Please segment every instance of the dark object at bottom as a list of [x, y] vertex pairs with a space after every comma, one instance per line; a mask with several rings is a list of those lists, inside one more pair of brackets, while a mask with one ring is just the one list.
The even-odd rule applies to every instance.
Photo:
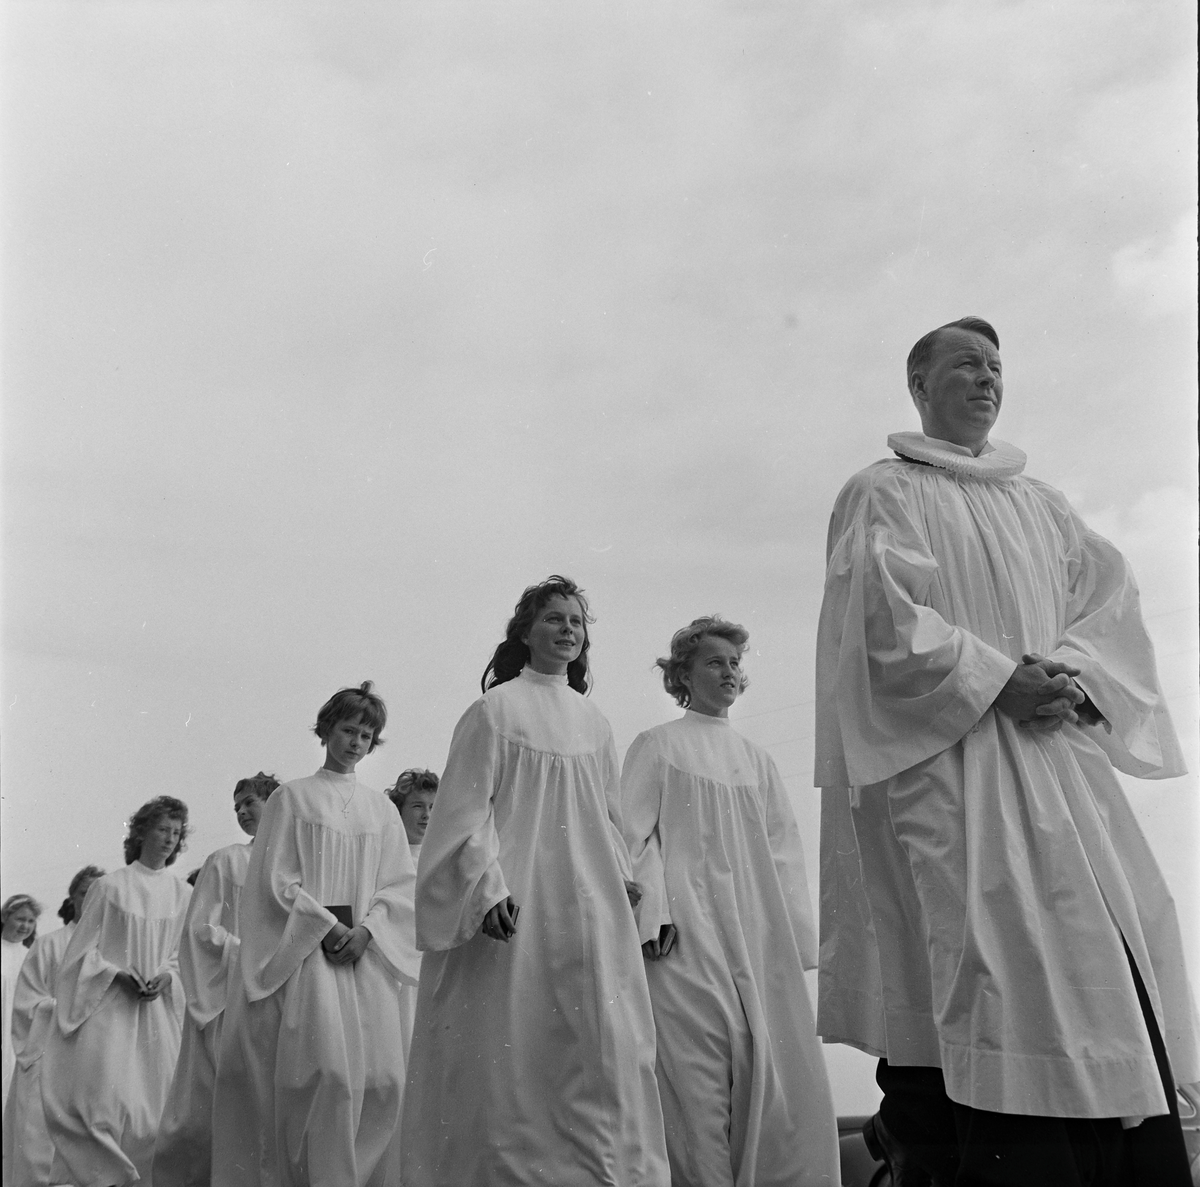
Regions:
[[[885, 1126], [880, 1115], [876, 1113], [865, 1122], [862, 1128], [863, 1137], [868, 1150], [876, 1160], [885, 1164], [891, 1187], [931, 1187], [932, 1179], [928, 1172], [908, 1158], [904, 1150]], [[875, 1182], [883, 1183], [882, 1177], [877, 1175]]]

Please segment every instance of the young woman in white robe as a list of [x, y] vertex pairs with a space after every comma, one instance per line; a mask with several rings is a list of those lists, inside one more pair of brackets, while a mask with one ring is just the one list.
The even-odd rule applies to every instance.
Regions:
[[385, 795], [357, 781], [355, 765], [379, 744], [387, 709], [368, 684], [338, 692], [320, 711], [315, 731], [326, 747], [325, 765], [312, 776], [285, 783], [266, 801], [238, 908], [242, 943], [224, 1017], [214, 1110], [212, 1183], [218, 1187], [378, 1187], [391, 1182], [405, 1068], [399, 986], [417, 981], [412, 916], [415, 871], [398, 814]]
[[79, 870], [69, 885], [67, 897], [58, 912], [65, 926], [35, 940], [18, 978], [14, 1002], [13, 1027], [16, 1068], [4, 1112], [3, 1137], [3, 1187], [50, 1187], [54, 1150], [46, 1126], [41, 1093], [41, 1058], [54, 1017], [56, 979], [77, 919], [81, 917], [87, 891], [93, 881], [105, 872], [94, 865]]
[[749, 638], [745, 628], [713, 616], [695, 620], [673, 636], [670, 657], [658, 660], [666, 689], [686, 711], [684, 716], [640, 734], [629, 749], [622, 774], [622, 811], [635, 877], [644, 889], [638, 917], [657, 1032], [657, 1069], [673, 1184], [682, 1187], [833, 1187], [840, 1183], [837, 1124], [804, 972], [817, 964], [817, 947], [801, 841], [786, 791], [770, 754], [731, 729], [727, 712], [747, 683], [740, 664]]
[[[199, 871], [185, 919], [179, 957], [180, 974], [187, 1002], [178, 1063], [158, 1132], [153, 1163], [154, 1187], [208, 1187], [211, 1175], [212, 1117], [217, 1060], [229, 979], [239, 948], [238, 906], [250, 859], [250, 843], [237, 843], [211, 853]], [[237, 781], [232, 801], [239, 826], [253, 839], [267, 799], [280, 783], [274, 776], [263, 773]]]
[[56, 983], [55, 1021], [43, 1055], [42, 1092], [48, 1130], [55, 1149], [53, 1181], [88, 1187], [117, 1187], [149, 1179], [156, 1134], [178, 1055], [184, 998], [178, 971], [178, 945], [191, 889], [170, 871], [188, 831], [186, 805], [174, 797], [160, 796], [144, 805], [131, 819], [125, 845], [126, 867], [94, 881], [87, 895], [82, 916], [69, 942]]
[[2, 998], [2, 1091], [0, 1095], [0, 1109], [7, 1098], [15, 1067], [15, 1060], [12, 1030], [14, 996], [18, 976], [36, 936], [37, 921], [41, 911], [40, 907], [29, 895], [20, 894], [11, 896], [0, 909], [0, 994]]
[[654, 1067], [654, 1024], [630, 900], [637, 896], [619, 822], [619, 774], [612, 733], [602, 714], [586, 698], [587, 606], [574, 583], [557, 576], [526, 591], [484, 676], [485, 694], [466, 711], [456, 729], [421, 853], [417, 894], [418, 946], [424, 950], [402, 1128], [402, 1176], [404, 1187], [446, 1187], [589, 1184], [623, 1187], [667, 1187], [669, 1177]]
[[[438, 775], [431, 770], [411, 768], [401, 773], [394, 788], [388, 794], [396, 806], [405, 830], [414, 865], [416, 869], [439, 783]], [[406, 1057], [410, 1048], [415, 1018], [417, 989], [415, 985], [401, 984], [402, 1019], [404, 1031], [404, 1046]], [[413, 940], [415, 948], [415, 930]]]

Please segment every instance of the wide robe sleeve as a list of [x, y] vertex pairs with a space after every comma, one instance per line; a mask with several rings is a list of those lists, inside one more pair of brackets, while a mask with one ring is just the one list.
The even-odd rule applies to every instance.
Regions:
[[243, 893], [239, 926], [243, 937], [240, 965], [249, 1001], [258, 1001], [277, 991], [299, 967], [337, 920], [335, 916], [302, 887], [302, 855], [298, 841], [299, 822], [292, 800], [291, 790], [285, 783], [269, 797], [259, 823]]
[[643, 943], [658, 938], [661, 927], [671, 923], [659, 825], [665, 775], [662, 756], [651, 732], [644, 732], [636, 738], [627, 752], [621, 778], [622, 813], [624, 834], [632, 864], [633, 877], [641, 886], [643, 896], [635, 912], [638, 924], [639, 941]]
[[112, 987], [115, 976], [122, 968], [104, 957], [101, 947], [101, 939], [114, 928], [125, 931], [127, 923], [112, 896], [111, 888], [104, 879], [97, 879], [88, 890], [82, 915], [69, 942], [56, 983], [56, 1014], [59, 1026], [64, 1034], [71, 1035], [95, 1012]]
[[500, 778], [502, 740], [495, 727], [487, 697], [473, 703], [457, 724], [423, 844], [417, 873], [416, 908], [417, 948], [424, 951], [448, 950], [469, 941], [479, 930], [488, 909], [507, 898], [508, 888], [499, 863], [499, 839], [495, 823], [493, 797]]
[[971, 633], [947, 622], [927, 603], [939, 567], [903, 497], [902, 480], [870, 477], [869, 470], [844, 488], [831, 519], [825, 592], [818, 628], [817, 675], [816, 785], [823, 786], [865, 785], [880, 782], [944, 750], [959, 741], [986, 712], [1015, 669], [1016, 662]]
[[376, 877], [376, 888], [361, 923], [371, 932], [373, 946], [393, 976], [404, 984], [418, 985], [421, 955], [415, 948], [415, 897], [416, 869], [399, 814], [390, 809], [386, 814], [381, 834], [380, 862]]
[[1081, 669], [1078, 681], [1112, 728], [1093, 727], [1089, 732], [1117, 769], [1141, 778], [1169, 778], [1185, 773], [1186, 767], [1160, 687], [1152, 644], [1141, 616], [1139, 591], [1125, 558], [1110, 542], [1087, 527], [1052, 488], [1043, 488], [1069, 517], [1069, 593], [1064, 634], [1050, 657]]
[[782, 779], [773, 760], [766, 755], [766, 768], [763, 788], [770, 850], [791, 921], [803, 967], [807, 970], [816, 967], [818, 962], [817, 932], [812, 910], [802, 843], [789, 797]]
[[612, 734], [609, 728], [604, 757], [604, 791], [609, 828], [610, 843], [622, 878], [626, 880], [634, 880], [633, 864], [624, 834], [621, 783], [621, 768]]
[[202, 1028], [225, 1009], [229, 974], [240, 944], [239, 937], [221, 923], [231, 918], [238, 889], [235, 884], [232, 862], [227, 850], [219, 850], [207, 858], [197, 878], [186, 916], [179, 951], [179, 968], [189, 1012], [198, 1026]]
[[15, 987], [12, 1026], [12, 1033], [16, 1063], [23, 1068], [28, 1068], [40, 1058], [53, 1021], [55, 1003], [54, 984], [63, 951], [47, 936], [37, 941], [23, 964]]

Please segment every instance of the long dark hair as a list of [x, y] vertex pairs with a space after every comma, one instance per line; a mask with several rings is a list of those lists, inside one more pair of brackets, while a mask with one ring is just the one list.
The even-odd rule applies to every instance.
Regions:
[[530, 649], [521, 639], [529, 630], [541, 610], [554, 595], [577, 600], [585, 623], [583, 645], [579, 656], [567, 665], [567, 680], [569, 687], [582, 694], [587, 694], [590, 686], [587, 655], [591, 644], [586, 625], [595, 621], [589, 612], [588, 604], [580, 587], [571, 579], [558, 575], [552, 575], [543, 582], [526, 588], [517, 603], [512, 617], [506, 627], [505, 638], [492, 655], [481, 680], [481, 687], [483, 691], [516, 678], [530, 659]]

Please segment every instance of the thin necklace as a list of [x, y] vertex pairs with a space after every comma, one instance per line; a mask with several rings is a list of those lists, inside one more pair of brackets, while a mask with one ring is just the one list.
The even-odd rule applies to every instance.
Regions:
[[352, 785], [349, 797], [343, 798], [337, 783], [334, 783], [334, 788], [342, 804], [341, 811], [344, 818], [348, 816], [349, 806], [353, 799], [356, 791], [356, 778]]

